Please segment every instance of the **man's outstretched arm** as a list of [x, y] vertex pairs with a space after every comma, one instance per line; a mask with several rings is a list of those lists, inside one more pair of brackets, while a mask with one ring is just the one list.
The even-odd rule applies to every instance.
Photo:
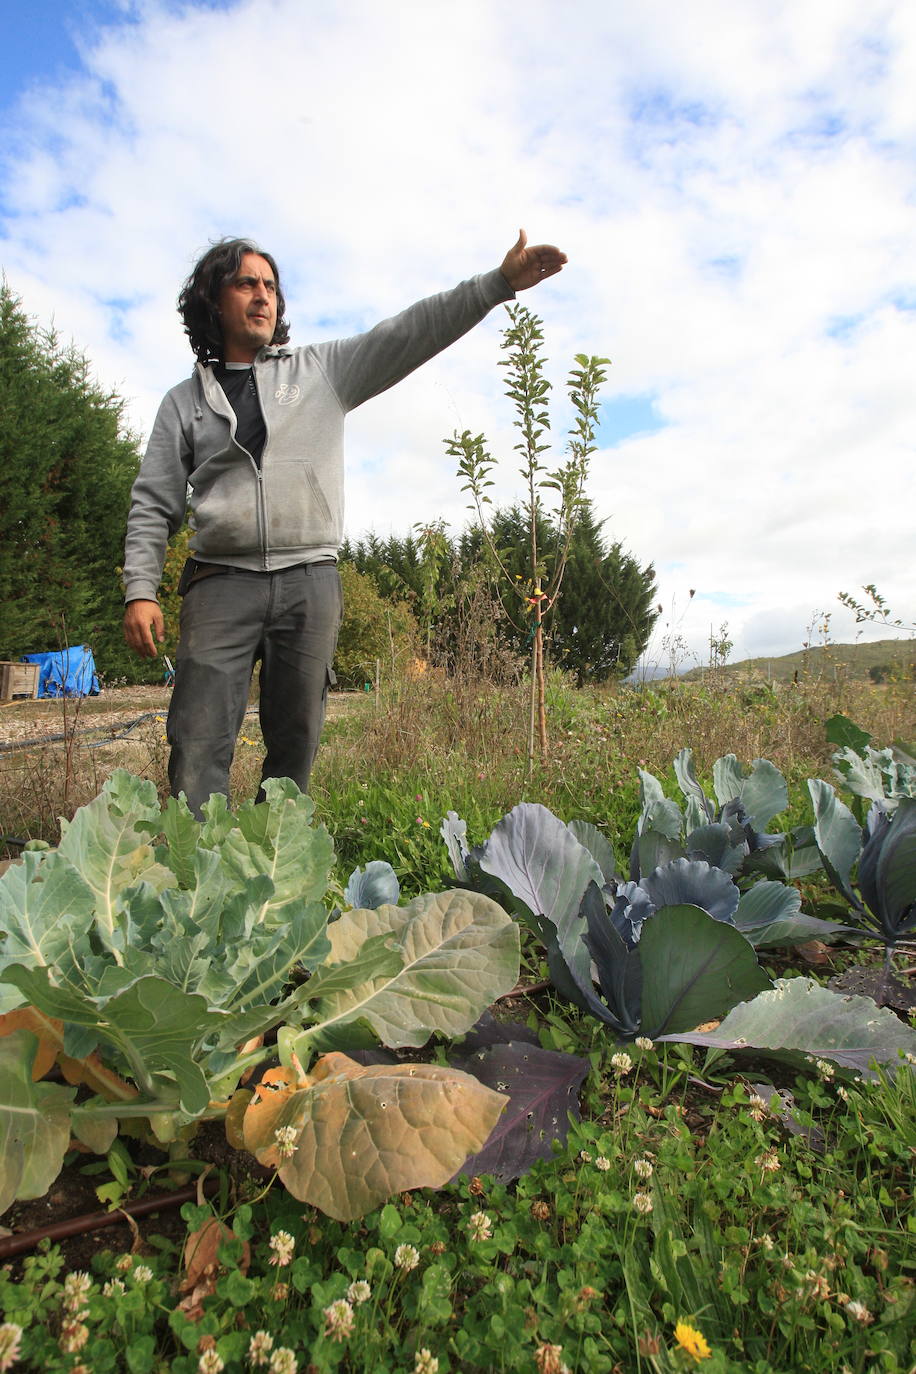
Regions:
[[566, 254], [553, 245], [527, 246], [527, 236], [524, 229], [520, 229], [518, 240], [508, 252], [501, 265], [501, 270], [509, 285], [517, 292], [531, 287], [562, 270], [568, 259]]

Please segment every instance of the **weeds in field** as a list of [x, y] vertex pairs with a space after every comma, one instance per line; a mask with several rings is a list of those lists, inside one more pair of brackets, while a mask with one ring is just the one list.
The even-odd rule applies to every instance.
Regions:
[[[912, 1275], [916, 1238], [907, 1200], [916, 1107], [911, 1073], [840, 1091], [831, 1082], [796, 1080], [791, 1135], [780, 1112], [770, 1112], [752, 1084], [700, 1080], [689, 1051], [637, 1050], [629, 1067], [614, 1064], [608, 1048], [599, 1051], [592, 1083], [605, 1106], [600, 1118], [573, 1127], [567, 1148], [508, 1188], [485, 1178], [463, 1179], [444, 1194], [408, 1194], [367, 1216], [360, 1226], [331, 1222], [279, 1193], [237, 1208], [204, 1276], [177, 1298], [167, 1282], [178, 1255], [98, 1256], [91, 1275], [64, 1275], [59, 1253], [49, 1249], [25, 1261], [21, 1283], [0, 1279], [0, 1303], [6, 1321], [21, 1327], [25, 1367], [73, 1371], [76, 1340], [90, 1346], [92, 1370], [242, 1371], [246, 1369], [391, 1370], [475, 1371], [549, 1368], [607, 1374], [614, 1369], [676, 1371], [699, 1357], [704, 1371], [907, 1371], [916, 1355]], [[192, 1234], [213, 1223], [211, 1208], [187, 1204], [182, 1214]]]

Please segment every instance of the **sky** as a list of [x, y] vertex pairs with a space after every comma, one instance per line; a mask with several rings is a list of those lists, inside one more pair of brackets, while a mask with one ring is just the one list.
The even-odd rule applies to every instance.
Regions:
[[[837, 598], [873, 583], [905, 625], [916, 621], [916, 386], [916, 7], [908, 0], [563, 0], [531, 0], [522, 8], [486, 0], [190, 0], [0, 0], [0, 267], [29, 315], [87, 354], [97, 380], [124, 397], [128, 424], [143, 440], [165, 391], [189, 373], [193, 362], [174, 303], [198, 254], [220, 235], [251, 235], [279, 260], [295, 344], [354, 334], [418, 299], [499, 264], [523, 225], [531, 241], [556, 243], [570, 255], [565, 272], [519, 297], [544, 323], [555, 463], [563, 457], [571, 418], [565, 383], [576, 353], [610, 358], [587, 490], [607, 538], [656, 571], [660, 612], [646, 664], [687, 668], [708, 662], [710, 637], [731, 639], [733, 660], [889, 633], [856, 623]], [[484, 434], [497, 464], [496, 502], [522, 498], [512, 404], [504, 395], [501, 306], [463, 340], [348, 419], [347, 534], [400, 535], [440, 517], [457, 531], [472, 518], [444, 443], [457, 430]]]

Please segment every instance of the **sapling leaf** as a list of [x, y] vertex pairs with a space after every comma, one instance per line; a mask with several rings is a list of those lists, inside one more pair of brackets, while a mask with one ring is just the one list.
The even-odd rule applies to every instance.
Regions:
[[768, 1051], [795, 1064], [808, 1066], [816, 1059], [829, 1060], [865, 1078], [875, 1078], [875, 1062], [893, 1071], [900, 1062], [900, 1055], [916, 1055], [916, 1034], [891, 1011], [877, 1007], [871, 998], [838, 994], [807, 978], [777, 979], [775, 987], [734, 1008], [714, 1031], [675, 1035], [669, 1038], [732, 1052], [739, 1050]]

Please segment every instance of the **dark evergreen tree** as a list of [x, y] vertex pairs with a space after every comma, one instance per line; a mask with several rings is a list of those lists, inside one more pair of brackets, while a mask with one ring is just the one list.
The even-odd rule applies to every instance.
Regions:
[[15, 659], [24, 653], [84, 643], [92, 647], [99, 669], [106, 677], [143, 676], [143, 668], [129, 654], [122, 635], [123, 600], [119, 577], [130, 488], [139, 463], [136, 441], [124, 429], [121, 400], [94, 383], [86, 358], [31, 322], [6, 282], [0, 282], [0, 658]]
[[[641, 568], [619, 542], [607, 544], [590, 503], [584, 507], [575, 531], [559, 598], [546, 617], [545, 626], [552, 661], [575, 675], [579, 686], [628, 675], [645, 648], [657, 615], [655, 574], [651, 564]], [[343, 546], [341, 557], [351, 560], [360, 572], [371, 576], [386, 597], [408, 600], [418, 614], [423, 598], [423, 559], [415, 540], [368, 536]], [[456, 537], [446, 537], [450, 556], [439, 559], [436, 605], [429, 636], [440, 660], [449, 662], [454, 631], [451, 618], [461, 599], [460, 586], [469, 580], [472, 568], [486, 566], [487, 552], [479, 526], [469, 526]], [[519, 507], [496, 510], [490, 523], [507, 571], [521, 583], [529, 574], [529, 536]], [[530, 648], [531, 623], [519, 598], [511, 595], [506, 584], [494, 575], [491, 583], [503, 606], [503, 617], [497, 631], [501, 643], [516, 654], [525, 655]], [[548, 569], [556, 548], [556, 532], [545, 513], [538, 513], [537, 543]]]

